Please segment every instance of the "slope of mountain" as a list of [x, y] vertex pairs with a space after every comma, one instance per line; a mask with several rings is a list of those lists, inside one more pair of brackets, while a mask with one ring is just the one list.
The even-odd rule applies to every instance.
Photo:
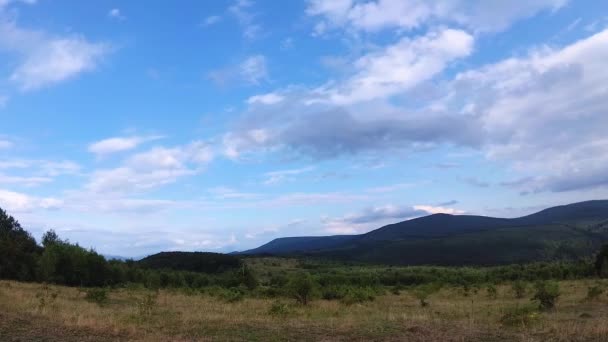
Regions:
[[528, 216], [510, 219], [465, 215], [436, 214], [385, 226], [362, 235], [347, 236], [342, 239], [336, 236], [277, 239], [260, 247], [240, 254], [303, 255], [353, 261], [390, 264], [413, 265], [427, 264], [446, 265], [487, 265], [561, 259], [574, 259], [589, 256], [596, 252], [600, 245], [608, 241], [608, 200], [590, 201], [549, 208]]
[[238, 254], [278, 254], [298, 252], [309, 252], [336, 247], [350, 240], [356, 236], [353, 235], [337, 235], [333, 236], [300, 237], [292, 237], [278, 238], [257, 248], [237, 253]]

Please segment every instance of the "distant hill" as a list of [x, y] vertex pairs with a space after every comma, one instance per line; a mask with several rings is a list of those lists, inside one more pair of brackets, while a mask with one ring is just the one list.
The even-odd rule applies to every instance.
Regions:
[[549, 260], [574, 259], [590, 256], [604, 243], [608, 242], [608, 200], [582, 202], [550, 208], [528, 216], [511, 219], [466, 215], [436, 214], [388, 225], [361, 235], [316, 237], [296, 237], [276, 239], [260, 247], [239, 254], [253, 254], [310, 256], [362, 262], [407, 265], [431, 264], [440, 265], [489, 265]]
[[241, 263], [240, 259], [232, 255], [216, 253], [200, 252], [163, 252], [145, 257], [137, 262], [141, 267], [156, 269], [167, 269], [209, 273], [218, 273], [239, 267]]

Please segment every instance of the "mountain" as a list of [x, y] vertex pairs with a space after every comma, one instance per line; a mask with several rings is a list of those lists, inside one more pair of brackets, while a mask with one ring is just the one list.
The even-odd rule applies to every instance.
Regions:
[[512, 219], [467, 215], [436, 214], [388, 225], [361, 235], [314, 237], [296, 237], [276, 239], [260, 247], [239, 253], [249, 255], [253, 254], [309, 256], [359, 262], [405, 265], [433, 264], [438, 265], [489, 265], [549, 260], [574, 259], [590, 256], [604, 243], [608, 242], [608, 200], [597, 200], [577, 203], [549, 208], [528, 216]]
[[143, 267], [154, 269], [166, 269], [187, 271], [209, 273], [220, 273], [227, 270], [237, 268], [241, 266], [241, 260], [234, 256], [226, 254], [203, 252], [163, 252], [145, 257], [136, 263]]

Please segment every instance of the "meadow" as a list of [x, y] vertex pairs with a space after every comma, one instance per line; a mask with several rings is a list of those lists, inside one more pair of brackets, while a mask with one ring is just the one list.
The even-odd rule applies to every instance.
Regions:
[[608, 341], [608, 297], [604, 289], [608, 284], [605, 280], [591, 278], [550, 282], [559, 287], [554, 308], [543, 308], [533, 298], [538, 291], [532, 282], [511, 282], [457, 284], [424, 284], [409, 286], [352, 287], [346, 283], [347, 294], [339, 296], [328, 296], [330, 284], [323, 285], [315, 282], [306, 305], [296, 296], [272, 293], [270, 284], [278, 275], [301, 274], [303, 269], [314, 279], [321, 273], [375, 273], [379, 267], [368, 266], [312, 265], [289, 259], [255, 258], [246, 260], [247, 265], [260, 277], [256, 290], [206, 287], [196, 289], [185, 287], [152, 289], [136, 284], [107, 288], [83, 288], [0, 280], [0, 341], [42, 340], [47, 341], [305, 341]]

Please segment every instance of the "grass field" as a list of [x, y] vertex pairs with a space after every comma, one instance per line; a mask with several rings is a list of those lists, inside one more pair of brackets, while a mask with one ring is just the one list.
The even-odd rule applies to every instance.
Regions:
[[338, 301], [314, 300], [309, 306], [302, 306], [286, 299], [269, 299], [247, 298], [232, 303], [209, 295], [179, 291], [162, 290], [157, 293], [142, 289], [120, 289], [108, 290], [108, 299], [102, 306], [86, 300], [86, 291], [76, 288], [7, 281], [0, 281], [0, 341], [94, 341], [117, 340], [150, 341], [423, 341], [608, 341], [608, 300], [606, 293], [592, 301], [586, 300], [588, 287], [595, 284], [595, 280], [560, 281], [561, 295], [556, 308], [547, 312], [528, 314], [524, 323], [504, 324], [502, 318], [514, 307], [524, 307], [530, 304], [530, 292], [524, 298], [516, 299], [508, 284], [499, 285], [496, 299], [490, 298], [484, 288], [465, 297], [460, 288], [445, 287], [429, 297], [430, 306], [422, 307], [411, 291], [405, 290], [398, 294], [389, 291], [372, 301], [361, 304], [347, 305]]

